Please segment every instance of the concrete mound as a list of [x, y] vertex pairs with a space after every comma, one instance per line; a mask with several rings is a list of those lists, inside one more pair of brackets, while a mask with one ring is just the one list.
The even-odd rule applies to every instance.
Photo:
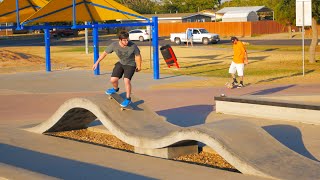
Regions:
[[135, 147], [141, 148], [154, 149], [163, 148], [189, 141], [196, 141], [201, 142], [209, 146], [242, 173], [266, 177], [274, 179], [320, 179], [320, 163], [309, 159], [289, 149], [276, 140], [261, 128], [244, 120], [236, 119], [231, 119], [184, 128], [169, 123], [146, 106], [143, 100], [132, 97], [135, 110], [121, 111], [119, 105], [113, 100], [109, 100], [107, 95], [99, 95], [94, 97], [80, 98], [71, 99], [62, 104], [58, 110], [46, 121], [34, 127], [27, 129], [29, 131], [40, 133], [64, 131], [87, 128], [88, 124], [97, 119], [114, 135], [123, 141]]

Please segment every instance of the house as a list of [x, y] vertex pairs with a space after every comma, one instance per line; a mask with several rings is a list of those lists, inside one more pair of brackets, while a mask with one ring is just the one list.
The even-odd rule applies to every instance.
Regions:
[[194, 14], [187, 16], [182, 17], [182, 22], [210, 22], [215, 21], [215, 16], [214, 14], [204, 13], [196, 13], [198, 14]]
[[[227, 13], [229, 13], [229, 15], [226, 15], [226, 18], [228, 18], [232, 15], [236, 15], [236, 13], [243, 13], [242, 16], [245, 14], [252, 16], [255, 16], [251, 13], [252, 11], [255, 12], [258, 16], [258, 20], [273, 20], [274, 16], [274, 11], [271, 9], [264, 6], [247, 6], [243, 7], [226, 7], [216, 12], [216, 17], [217, 21], [219, 21], [223, 19], [222, 17]], [[243, 19], [243, 17], [239, 18], [242, 19]]]
[[165, 14], [143, 14], [143, 16], [151, 19], [153, 16], [157, 16], [158, 18], [158, 22], [161, 23], [172, 23], [183, 22], [183, 17], [187, 17], [195, 14], [193, 13], [169, 13]]
[[229, 12], [226, 12], [222, 17], [222, 22], [252, 22], [260, 20], [256, 12], [252, 11], [233, 11]]
[[[159, 14], [145, 14], [141, 15], [143, 16], [150, 19], [151, 20], [153, 16], [157, 16], [158, 18], [158, 22], [161, 23], [168, 23], [187, 22], [211, 22], [215, 20], [215, 15], [214, 13], [200, 12], [198, 13], [177, 13]], [[146, 20], [140, 19], [137, 19], [133, 20], [116, 20], [119, 21], [122, 23], [129, 22], [135, 22], [133, 21], [139, 22], [143, 22]]]

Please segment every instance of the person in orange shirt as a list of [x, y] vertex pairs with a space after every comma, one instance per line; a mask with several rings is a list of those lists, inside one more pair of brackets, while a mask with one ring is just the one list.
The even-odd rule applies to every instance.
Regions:
[[[239, 88], [244, 87], [243, 80], [244, 72], [244, 68], [247, 63], [248, 65], [247, 53], [245, 48], [242, 42], [236, 37], [231, 37], [231, 40], [233, 44], [233, 48], [234, 52], [233, 60], [231, 64], [229, 69], [229, 73], [232, 75], [233, 81], [232, 85], [235, 86], [236, 86]], [[238, 84], [235, 73], [236, 73], [236, 71], [240, 79], [240, 84]]]

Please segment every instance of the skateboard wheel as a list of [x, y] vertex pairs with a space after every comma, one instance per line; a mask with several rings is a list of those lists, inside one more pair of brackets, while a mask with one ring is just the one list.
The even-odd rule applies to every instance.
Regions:
[[225, 97], [225, 94], [221, 94], [220, 97]]
[[111, 95], [109, 98], [110, 99], [112, 99]]
[[125, 109], [123, 108], [119, 109], [122, 111]]

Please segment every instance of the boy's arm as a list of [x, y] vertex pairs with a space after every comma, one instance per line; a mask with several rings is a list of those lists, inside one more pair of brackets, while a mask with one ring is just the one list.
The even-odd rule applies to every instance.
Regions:
[[135, 56], [136, 68], [136, 72], [139, 72], [141, 70], [142, 60], [141, 54]]
[[100, 62], [101, 61], [106, 57], [108, 53], [105, 51], [99, 56], [99, 57], [95, 64], [93, 65], [92, 69], [95, 70]]
[[242, 50], [244, 53], [244, 64], [248, 64], [247, 52], [245, 47], [243, 43], [241, 41]]
[[244, 53], [244, 57], [245, 59], [244, 60], [244, 64], [248, 64], [249, 62], [248, 63], [247, 51], [245, 49]]

